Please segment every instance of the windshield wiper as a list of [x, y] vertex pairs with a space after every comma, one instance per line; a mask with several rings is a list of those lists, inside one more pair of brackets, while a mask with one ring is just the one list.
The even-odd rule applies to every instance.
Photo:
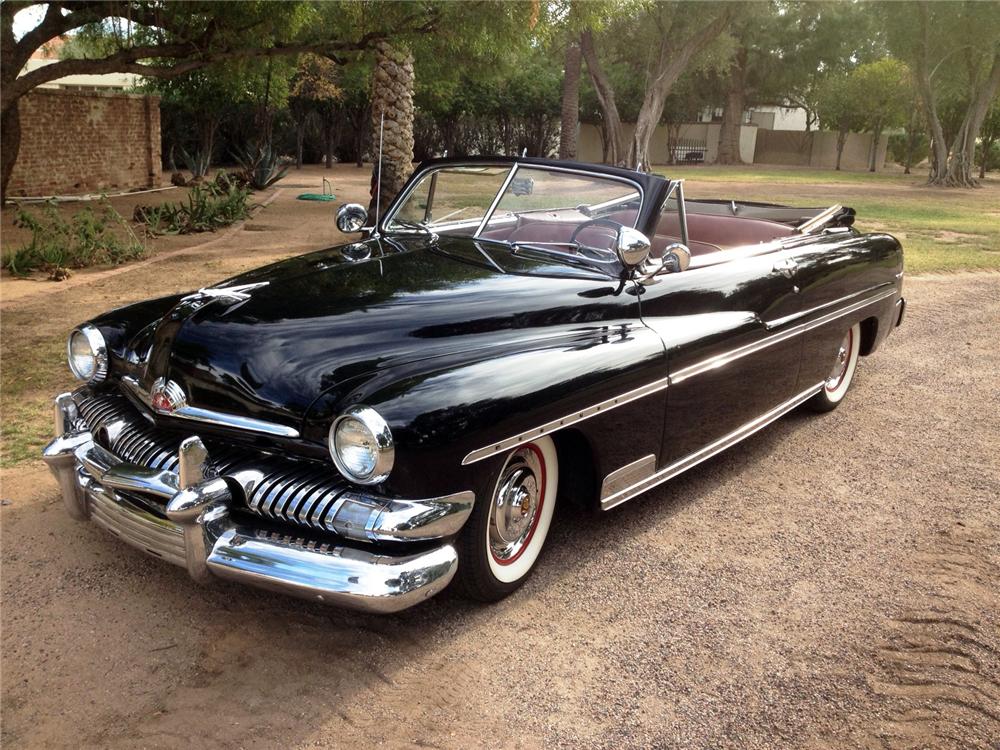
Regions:
[[[573, 258], [578, 260], [582, 258], [588, 261], [601, 264], [614, 264], [619, 262], [617, 257], [612, 251], [593, 247], [576, 242], [549, 241], [551, 242], [527, 242], [521, 245], [514, 243], [515, 252], [520, 248], [533, 249], [559, 256]], [[570, 248], [576, 251], [575, 253], [554, 249], [553, 245]]]
[[610, 277], [616, 277], [618, 273], [605, 267], [617, 264], [617, 259], [604, 255], [596, 256], [594, 248], [568, 243], [548, 243], [554, 245], [563, 245], [578, 249], [577, 253], [568, 252], [539, 244], [527, 243], [522, 245], [515, 242], [511, 246], [511, 250], [516, 255], [533, 252], [554, 258], [573, 266], [599, 272]]

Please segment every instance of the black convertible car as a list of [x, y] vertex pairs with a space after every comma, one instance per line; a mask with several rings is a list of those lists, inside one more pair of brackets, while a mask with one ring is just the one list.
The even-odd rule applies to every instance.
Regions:
[[901, 321], [903, 261], [900, 243], [887, 234], [858, 234], [850, 208], [805, 209], [736, 201], [685, 201], [682, 182], [608, 167], [535, 159], [434, 160], [421, 165], [382, 218], [370, 224], [362, 206], [341, 206], [337, 223], [344, 232], [363, 232], [363, 240], [282, 261], [198, 291], [126, 306], [83, 324], [68, 338], [69, 365], [83, 386], [55, 399], [55, 438], [44, 452], [72, 516], [91, 520], [134, 546], [187, 569], [196, 580], [227, 578], [345, 606], [387, 613], [413, 605], [455, 581], [465, 593], [486, 600], [500, 599], [522, 583], [539, 558], [557, 503], [570, 500], [608, 510], [690, 468], [803, 404], [821, 412], [837, 407], [852, 384], [859, 356], [871, 354]]

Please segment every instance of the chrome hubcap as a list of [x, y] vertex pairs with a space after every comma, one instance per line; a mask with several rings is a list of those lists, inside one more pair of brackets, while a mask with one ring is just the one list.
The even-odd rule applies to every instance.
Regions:
[[543, 499], [544, 485], [544, 474], [540, 455], [533, 446], [525, 446], [517, 451], [508, 462], [500, 479], [496, 493], [490, 508], [489, 529], [490, 552], [496, 561], [502, 564], [513, 562], [525, 548], [537, 523]]
[[825, 387], [828, 391], [832, 391], [839, 387], [846, 373], [853, 343], [853, 332], [849, 329], [839, 348], [836, 358], [835, 364], [825, 383]]

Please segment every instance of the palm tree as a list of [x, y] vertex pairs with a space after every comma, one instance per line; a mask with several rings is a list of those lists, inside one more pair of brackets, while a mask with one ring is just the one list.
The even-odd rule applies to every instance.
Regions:
[[[372, 145], [376, 148], [382, 138], [379, 216], [403, 186], [411, 171], [414, 154], [413, 122], [414, 118], [413, 97], [414, 74], [412, 54], [404, 48], [382, 41], [376, 45], [376, 60], [373, 78], [371, 118], [373, 129]], [[375, 174], [373, 175], [371, 193], [370, 213], [375, 212], [378, 193]], [[376, 162], [376, 175], [379, 168]]]
[[579, 114], [579, 88], [581, 73], [581, 50], [578, 40], [571, 38], [567, 44], [565, 55], [564, 75], [562, 96], [559, 159], [566, 160], [574, 160], [577, 155], [577, 141]]

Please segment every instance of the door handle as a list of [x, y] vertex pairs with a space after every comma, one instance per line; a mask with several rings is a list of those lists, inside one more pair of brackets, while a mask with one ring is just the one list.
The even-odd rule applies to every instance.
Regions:
[[798, 266], [797, 262], [794, 259], [786, 258], [775, 261], [772, 271], [780, 273], [787, 278], [792, 278], [797, 270]]

